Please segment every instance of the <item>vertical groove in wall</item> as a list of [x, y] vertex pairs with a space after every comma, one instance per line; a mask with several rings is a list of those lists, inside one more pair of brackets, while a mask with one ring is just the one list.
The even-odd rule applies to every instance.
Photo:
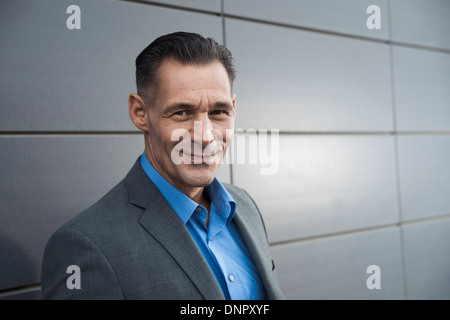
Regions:
[[225, 25], [225, 21], [224, 4], [224, 0], [221, 0], [221, 13], [222, 31], [223, 45], [226, 46], [226, 38]]
[[[397, 193], [398, 215], [400, 238], [401, 261], [402, 271], [402, 278], [404, 299], [408, 299], [407, 293], [405, 249], [403, 228], [401, 224], [403, 222], [402, 213], [401, 183], [400, 178], [400, 171], [399, 154], [398, 141], [397, 120], [396, 107], [395, 84], [394, 58], [393, 51], [393, 44], [390, 42], [389, 47], [390, 75], [391, 85], [391, 98], [393, 122], [394, 151], [396, 176], [396, 189]], [[390, 3], [390, 1], [387, 1], [388, 17], [388, 33], [389, 41], [392, 41], [392, 13]]]
[[[224, 0], [221, 0], [221, 13], [222, 31], [222, 37], [223, 45], [226, 46], [226, 40], [225, 21], [224, 4]], [[229, 171], [230, 179], [230, 183], [233, 184], [234, 184], [233, 173], [233, 164], [231, 163], [230, 162], [229, 167], [230, 173]], [[231, 150], [226, 151], [230, 154]], [[230, 158], [234, 157], [232, 153]]]

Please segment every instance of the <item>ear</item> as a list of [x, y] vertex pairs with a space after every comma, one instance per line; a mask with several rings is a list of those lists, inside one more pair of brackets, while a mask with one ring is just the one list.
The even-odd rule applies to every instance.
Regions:
[[142, 97], [135, 93], [131, 93], [128, 100], [129, 114], [131, 120], [137, 128], [145, 132], [149, 131], [148, 130], [148, 112], [147, 107]]
[[236, 94], [233, 94], [232, 97], [233, 111], [234, 119], [236, 116]]

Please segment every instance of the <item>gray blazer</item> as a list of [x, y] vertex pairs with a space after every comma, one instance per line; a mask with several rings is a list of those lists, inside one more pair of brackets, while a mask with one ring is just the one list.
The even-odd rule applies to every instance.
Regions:
[[[95, 204], [70, 220], [54, 233], [48, 242], [44, 253], [41, 277], [42, 299], [163, 299], [167, 300], [184, 299], [224, 299], [222, 292], [201, 252], [185, 226], [142, 169], [140, 163], [137, 161], [124, 179]], [[279, 287], [275, 272], [275, 266], [271, 257], [265, 227], [257, 206], [245, 191], [235, 186], [224, 184], [238, 205], [234, 220], [240, 231], [257, 267], [266, 290], [268, 299], [283, 299], [284, 297]], [[72, 288], [66, 284], [74, 271], [68, 269], [72, 264], [80, 268], [79, 277], [80, 289]]]

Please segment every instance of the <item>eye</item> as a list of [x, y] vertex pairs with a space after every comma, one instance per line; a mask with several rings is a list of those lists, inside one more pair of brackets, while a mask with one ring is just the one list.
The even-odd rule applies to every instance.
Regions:
[[227, 111], [223, 110], [215, 110], [211, 112], [210, 111], [210, 115], [223, 115], [221, 114], [225, 115], [229, 115], [229, 113]]
[[182, 110], [175, 112], [171, 115], [174, 116], [185, 116], [187, 115], [187, 111], [185, 110]]

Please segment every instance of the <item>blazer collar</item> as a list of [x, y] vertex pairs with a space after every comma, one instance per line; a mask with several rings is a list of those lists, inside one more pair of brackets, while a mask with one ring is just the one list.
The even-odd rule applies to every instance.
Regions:
[[125, 185], [128, 191], [130, 203], [143, 208], [144, 212], [139, 221], [139, 222], [167, 251], [177, 262], [186, 273], [205, 299], [210, 300], [223, 300], [224, 296], [209, 266], [186, 227], [176, 213], [164, 198], [156, 187], [146, 175], [141, 166], [138, 159], [128, 174], [125, 179]]

